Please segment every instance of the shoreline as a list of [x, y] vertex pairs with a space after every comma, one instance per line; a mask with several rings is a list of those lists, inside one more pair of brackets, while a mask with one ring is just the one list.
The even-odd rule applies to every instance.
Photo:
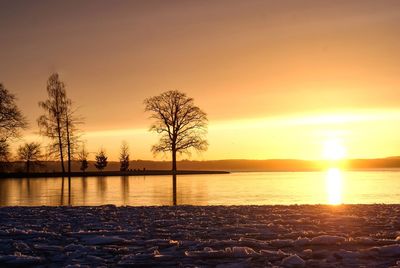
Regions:
[[0, 207], [0, 265], [66, 266], [71, 265], [90, 267], [106, 266], [111, 267], [200, 267], [377, 267], [397, 267], [400, 256], [400, 204], [390, 205], [333, 205], [219, 206], [171, 206], [149, 207], [117, 207], [112, 205], [80, 207]]
[[[174, 173], [170, 170], [135, 170], [123, 172], [119, 171], [97, 171], [75, 172], [71, 172], [70, 177], [96, 177], [119, 176], [147, 176], [170, 175], [174, 175]], [[304, 170], [300, 169], [296, 170], [290, 169], [268, 170], [194, 170], [178, 170], [175, 175], [193, 175], [220, 174], [243, 173], [286, 173], [319, 172], [326, 172], [329, 168], [324, 169], [310, 169]], [[30, 173], [24, 172], [0, 172], [0, 179], [7, 178], [44, 178], [63, 177], [63, 172], [31, 172]], [[376, 171], [385, 172], [396, 172], [400, 171], [400, 167], [392, 168], [358, 168], [352, 169], [339, 167], [340, 170], [344, 172], [372, 172]], [[68, 177], [68, 173], [64, 173], [64, 177]], [[338, 168], [334, 166], [330, 168]]]
[[[71, 177], [97, 177], [120, 176], [146, 176], [169, 175], [190, 175], [213, 174], [228, 174], [231, 172], [225, 171], [218, 171], [196, 170], [179, 170], [175, 172], [175, 173], [169, 170], [137, 170], [133, 171], [124, 171], [126, 172], [118, 171], [99, 171], [77, 172], [71, 172], [69, 175]], [[68, 177], [68, 174], [69, 173], [55, 172], [44, 172], [36, 173], [16, 172], [11, 173], [0, 173], [0, 178], [39, 178], [44, 177], [48, 178], [59, 177]]]

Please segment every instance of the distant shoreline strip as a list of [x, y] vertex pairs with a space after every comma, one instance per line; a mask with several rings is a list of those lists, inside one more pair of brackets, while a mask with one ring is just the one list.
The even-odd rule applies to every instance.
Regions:
[[180, 170], [175, 172], [175, 173], [169, 170], [137, 170], [135, 171], [103, 171], [99, 172], [95, 171], [83, 172], [71, 172], [68, 176], [68, 173], [56, 172], [51, 172], [29, 173], [0, 173], [0, 178], [38, 178], [43, 177], [47, 178], [52, 177], [91, 177], [95, 176], [99, 177], [114, 176], [146, 176], [169, 175], [174, 175], [172, 174], [181, 175], [190, 175], [213, 174], [228, 174], [231, 172], [225, 171], [214, 171], [192, 170]]

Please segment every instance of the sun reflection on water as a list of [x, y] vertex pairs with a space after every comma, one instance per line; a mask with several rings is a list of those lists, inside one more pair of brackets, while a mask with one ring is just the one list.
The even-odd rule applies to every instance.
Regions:
[[342, 188], [343, 184], [342, 179], [342, 175], [340, 169], [336, 168], [330, 168], [327, 170], [326, 179], [326, 188], [327, 192], [328, 204], [337, 205], [342, 203]]

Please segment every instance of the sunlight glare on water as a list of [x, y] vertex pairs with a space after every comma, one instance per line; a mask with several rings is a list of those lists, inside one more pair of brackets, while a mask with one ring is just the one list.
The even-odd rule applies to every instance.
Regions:
[[342, 203], [342, 190], [343, 185], [342, 180], [342, 175], [341, 171], [337, 168], [330, 168], [327, 170], [326, 179], [326, 187], [328, 200], [328, 204], [337, 205]]

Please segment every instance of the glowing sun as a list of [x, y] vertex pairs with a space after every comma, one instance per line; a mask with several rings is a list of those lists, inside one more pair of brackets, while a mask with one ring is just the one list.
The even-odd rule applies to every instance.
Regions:
[[323, 147], [323, 155], [324, 159], [331, 160], [338, 160], [342, 159], [346, 157], [347, 152], [345, 147], [339, 139], [330, 139], [326, 141], [325, 140]]

